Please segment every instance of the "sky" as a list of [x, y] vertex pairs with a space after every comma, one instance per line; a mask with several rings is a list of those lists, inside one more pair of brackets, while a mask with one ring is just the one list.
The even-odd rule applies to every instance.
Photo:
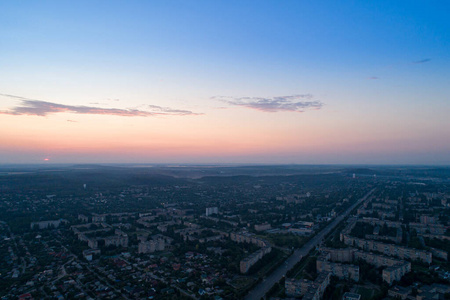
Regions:
[[17, 163], [160, 163], [215, 164], [229, 163], [255, 164], [405, 164], [450, 165], [450, 3], [446, 1], [346, 1], [241, 1], [170, 1], [91, 1], [2, 1], [0, 13], [0, 164]]

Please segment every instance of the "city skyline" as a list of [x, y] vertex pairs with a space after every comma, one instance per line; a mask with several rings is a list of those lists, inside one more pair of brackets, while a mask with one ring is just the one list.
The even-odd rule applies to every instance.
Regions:
[[4, 43], [0, 50], [0, 123], [0, 163], [188, 163], [343, 164], [450, 164], [450, 125], [447, 117], [450, 112], [450, 35], [450, 21], [446, 15], [448, 4], [440, 1], [355, 3], [350, 1], [284, 2], [271, 1], [225, 2], [192, 1], [78, 2], [31, 2], [4, 3], [0, 16], [0, 35]]

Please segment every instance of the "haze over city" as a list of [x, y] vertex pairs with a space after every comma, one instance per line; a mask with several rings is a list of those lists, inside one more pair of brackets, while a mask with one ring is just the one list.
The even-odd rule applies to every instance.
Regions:
[[0, 124], [0, 164], [17, 163], [206, 163], [325, 164], [429, 164], [444, 165], [450, 163], [450, 128], [448, 118], [450, 111], [450, 34], [449, 4], [445, 1], [92, 1], [11, 1], [2, 3], [0, 11]]

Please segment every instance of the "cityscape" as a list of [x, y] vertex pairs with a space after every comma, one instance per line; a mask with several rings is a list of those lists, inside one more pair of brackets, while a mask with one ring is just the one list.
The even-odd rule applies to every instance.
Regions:
[[1, 295], [3, 299], [298, 299], [436, 299], [450, 295], [450, 265], [448, 261], [450, 203], [449, 168], [402, 167], [302, 166], [112, 166], [82, 165], [50, 167], [42, 166], [2, 168], [0, 179], [1, 193]]

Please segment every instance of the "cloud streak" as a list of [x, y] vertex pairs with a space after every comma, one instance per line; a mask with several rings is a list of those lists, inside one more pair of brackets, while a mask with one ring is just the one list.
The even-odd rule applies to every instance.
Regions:
[[148, 105], [149, 110], [130, 109], [110, 108], [105, 108], [93, 106], [77, 106], [54, 103], [45, 101], [28, 99], [23, 97], [5, 94], [0, 94], [2, 96], [20, 100], [21, 104], [6, 111], [0, 111], [0, 114], [15, 115], [48, 116], [46, 115], [61, 113], [89, 114], [96, 115], [106, 115], [130, 117], [143, 117], [160, 116], [175, 115], [179, 116], [192, 115], [201, 115], [188, 110], [173, 109], [154, 105]]
[[427, 58], [426, 59], [422, 59], [417, 61], [412, 62], [415, 64], [419, 64], [426, 63], [431, 61], [431, 59]]
[[278, 112], [282, 111], [295, 112], [303, 112], [307, 110], [318, 110], [323, 107], [323, 103], [319, 101], [313, 100], [313, 96], [310, 94], [302, 94], [298, 95], [280, 96], [271, 98], [257, 97], [228, 97], [220, 96], [212, 97], [212, 99], [218, 100], [226, 103], [230, 105], [239, 106], [257, 110], [267, 112]]

